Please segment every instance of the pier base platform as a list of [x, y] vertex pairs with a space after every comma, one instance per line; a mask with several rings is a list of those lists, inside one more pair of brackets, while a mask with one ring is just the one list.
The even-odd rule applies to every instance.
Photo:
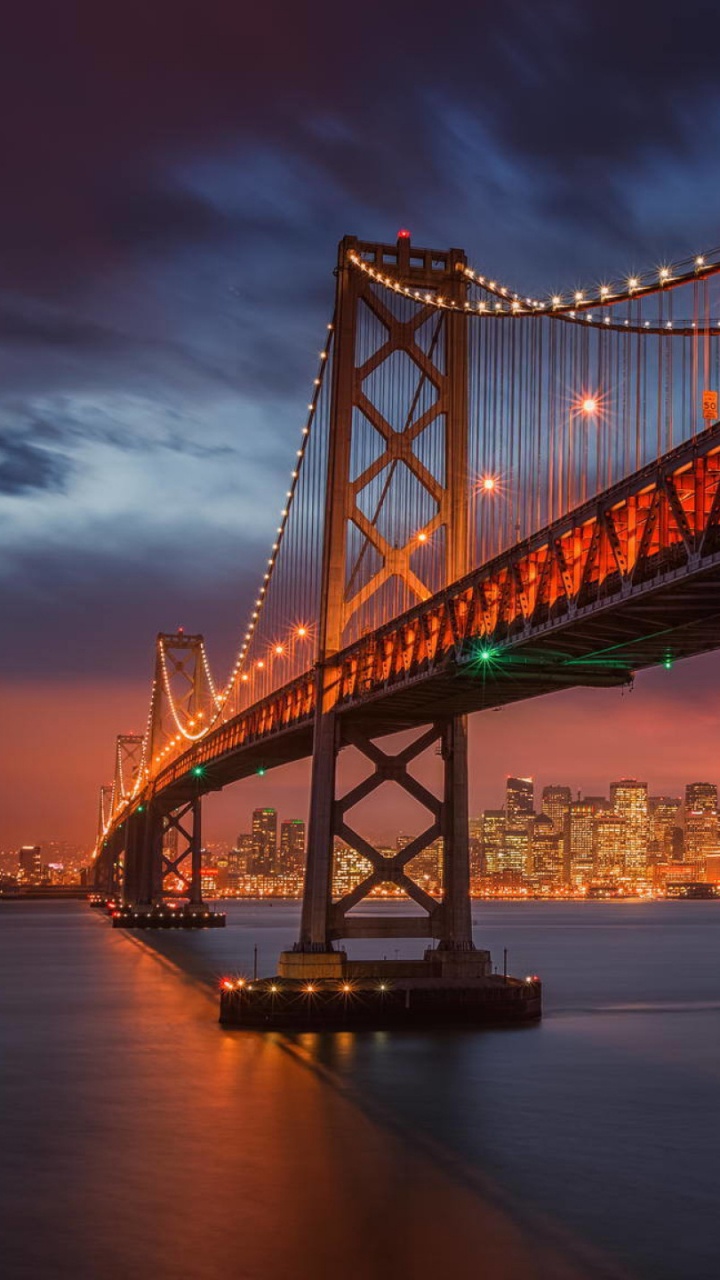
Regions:
[[335, 953], [342, 961], [342, 973], [328, 976], [307, 973], [302, 977], [282, 975], [260, 979], [226, 979], [220, 984], [220, 1021], [221, 1025], [270, 1030], [347, 1030], [458, 1025], [471, 1026], [537, 1022], [542, 1013], [542, 984], [537, 976], [521, 979], [489, 973], [489, 952], [467, 953], [464, 966], [458, 955], [445, 969], [445, 955], [433, 950], [421, 961], [348, 961], [342, 953]]
[[184, 904], [176, 906], [163, 904], [150, 907], [137, 905], [115, 906], [111, 914], [113, 928], [140, 929], [200, 929], [226, 927], [226, 914], [213, 911], [203, 904]]

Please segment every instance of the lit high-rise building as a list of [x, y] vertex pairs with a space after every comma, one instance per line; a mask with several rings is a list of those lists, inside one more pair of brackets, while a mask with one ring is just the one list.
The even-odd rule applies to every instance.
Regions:
[[332, 894], [335, 899], [342, 897], [368, 876], [372, 870], [372, 865], [368, 859], [342, 842], [336, 841], [333, 866]]
[[528, 828], [532, 822], [532, 818], [527, 817], [524, 826], [506, 826], [504, 847], [500, 860], [499, 870], [523, 875], [527, 874], [530, 852], [530, 838]]
[[602, 877], [622, 874], [625, 866], [625, 849], [627, 837], [627, 821], [616, 813], [603, 811], [596, 814], [593, 825], [593, 874]]
[[568, 876], [571, 883], [576, 885], [586, 883], [593, 875], [593, 840], [595, 816], [596, 812], [595, 807], [590, 801], [578, 800], [570, 804], [567, 821], [567, 858]]
[[649, 832], [648, 859], [652, 862], [663, 862], [673, 857], [674, 849], [674, 832], [679, 825], [679, 812], [682, 804], [679, 798], [657, 796], [649, 798]]
[[611, 784], [610, 791], [613, 811], [626, 821], [625, 857], [625, 873], [631, 876], [644, 874], [647, 866], [648, 838], [648, 801], [647, 784], [633, 779], [624, 779]]
[[532, 883], [539, 888], [555, 888], [562, 884], [564, 877], [563, 835], [555, 830], [550, 815], [541, 814], [529, 823], [529, 848], [527, 874]]
[[485, 872], [485, 861], [483, 845], [483, 816], [469, 819], [469, 857], [471, 882]]
[[712, 811], [701, 810], [693, 812], [686, 812], [685, 819], [685, 861], [692, 863], [696, 863], [702, 868], [708, 859], [720, 852], [718, 822], [718, 814]]
[[23, 880], [32, 883], [38, 883], [42, 877], [41, 846], [22, 846], [17, 855], [19, 870]]
[[[431, 892], [439, 890], [442, 882], [443, 844], [442, 838], [438, 838], [419, 853], [406, 864], [406, 869], [410, 877]], [[398, 852], [408, 844], [412, 837], [402, 835], [397, 839], [396, 848]]]
[[273, 808], [260, 808], [253, 811], [252, 820], [252, 870], [254, 874], [270, 874], [276, 869], [277, 855], [277, 811]]
[[571, 787], [563, 785], [550, 785], [543, 788], [542, 797], [542, 814], [551, 820], [554, 833], [564, 833], [566, 819], [572, 799]]
[[505, 842], [505, 831], [506, 825], [504, 809], [490, 809], [483, 812], [483, 852], [487, 873], [498, 873], [502, 868], [502, 860]]
[[305, 861], [306, 840], [305, 833], [305, 822], [301, 819], [288, 819], [281, 822], [280, 835], [280, 844], [281, 866], [283, 872], [302, 869]]
[[717, 812], [718, 806], [718, 790], [715, 784], [708, 782], [694, 782], [686, 785], [685, 792], [685, 807], [686, 813]]
[[527, 778], [508, 777], [506, 783], [506, 801], [505, 805], [506, 819], [508, 827], [524, 827], [528, 819], [534, 816], [534, 779]]

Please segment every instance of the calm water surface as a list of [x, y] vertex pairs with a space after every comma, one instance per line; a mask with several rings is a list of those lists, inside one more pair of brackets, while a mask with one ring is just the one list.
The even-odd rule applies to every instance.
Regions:
[[[219, 1030], [216, 1021], [216, 982], [227, 973], [250, 973], [256, 945], [261, 973], [274, 972], [278, 952], [296, 937], [298, 910], [294, 904], [232, 904], [226, 931], [141, 937], [115, 930], [82, 903], [0, 903], [0, 1273], [3, 1277], [156, 1278], [398, 1280], [472, 1274], [488, 1280], [564, 1280], [573, 1277], [702, 1280], [720, 1275], [716, 1220], [720, 1175], [720, 903], [475, 904], [476, 939], [500, 962], [506, 945], [512, 973], [540, 972], [544, 980], [546, 1016], [539, 1028], [453, 1033], [379, 1033], [282, 1036]], [[356, 944], [353, 954], [372, 954], [380, 943]]]

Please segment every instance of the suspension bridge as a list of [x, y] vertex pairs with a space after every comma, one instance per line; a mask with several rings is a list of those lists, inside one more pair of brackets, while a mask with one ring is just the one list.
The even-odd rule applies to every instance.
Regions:
[[[222, 687], [215, 684], [202, 635], [160, 634], [145, 732], [117, 737], [113, 784], [102, 788], [94, 876], [97, 890], [116, 896], [135, 917], [171, 896], [199, 909], [202, 796], [254, 773], [312, 756], [308, 850], [300, 938], [282, 962], [288, 975], [329, 977], [343, 972], [337, 941], [367, 936], [430, 938], [449, 964], [473, 958], [469, 896], [466, 716], [470, 713], [569, 687], [626, 685], [637, 670], [701, 653], [720, 644], [720, 296], [720, 250], [591, 287], [535, 299], [469, 267], [464, 252], [418, 249], [404, 230], [392, 246], [345, 237], [338, 249], [336, 293], [276, 529], [232, 671]], [[387, 781], [402, 787], [427, 811], [427, 826], [401, 852], [389, 857], [351, 825], [351, 809]], [[340, 839], [367, 858], [368, 873], [348, 894], [332, 899], [333, 856]], [[416, 905], [416, 915], [377, 918], [356, 909], [383, 882], [399, 887]], [[439, 837], [443, 847], [442, 897], [431, 897], [412, 875], [413, 859]], [[371, 773], [345, 794], [337, 794], [337, 760], [346, 748], [367, 758]], [[445, 779], [439, 795], [419, 783], [409, 766], [425, 751], [439, 748]], [[407, 744], [391, 754], [382, 739], [408, 730]]]

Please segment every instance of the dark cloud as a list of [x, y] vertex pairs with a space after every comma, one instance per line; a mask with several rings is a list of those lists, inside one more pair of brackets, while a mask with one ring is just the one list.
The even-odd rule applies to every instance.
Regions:
[[72, 467], [69, 460], [61, 454], [50, 452], [27, 441], [13, 438], [0, 438], [0, 494], [15, 496], [41, 490], [62, 490], [65, 486]]

